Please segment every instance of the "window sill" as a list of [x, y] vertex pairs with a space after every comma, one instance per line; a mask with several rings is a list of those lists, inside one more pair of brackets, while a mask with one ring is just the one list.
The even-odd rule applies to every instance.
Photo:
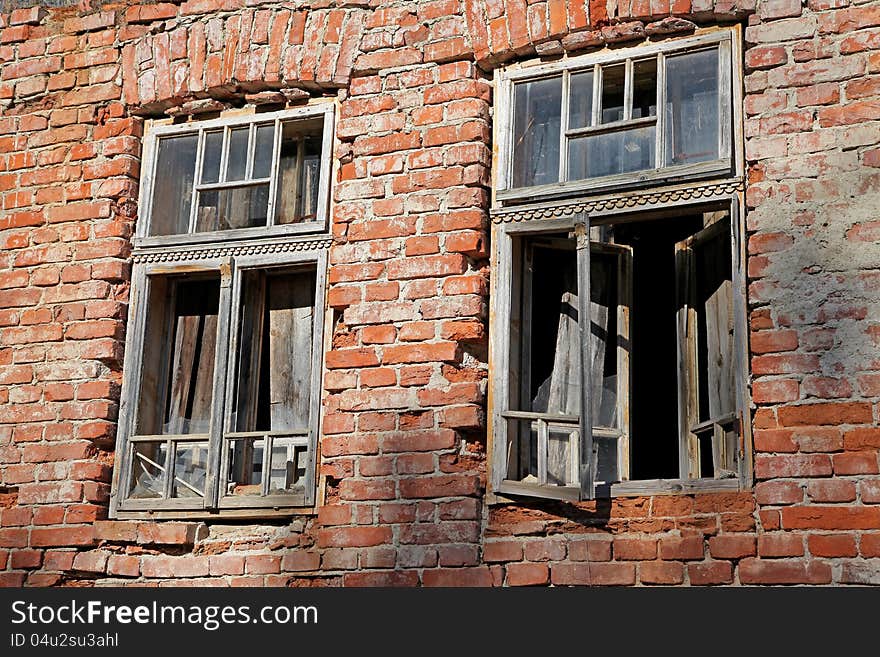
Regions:
[[[620, 482], [609, 486], [600, 486], [594, 499], [606, 499], [618, 497], [629, 497], [710, 493], [739, 491], [747, 487], [738, 479], [663, 479]], [[544, 486], [506, 480], [487, 494], [487, 503], [491, 505], [515, 502], [525, 497], [569, 501], [580, 501], [578, 487]]]
[[686, 480], [680, 479], [663, 479], [620, 482], [611, 486], [611, 497], [625, 497], [651, 495], [665, 495], [738, 491], [744, 488], [740, 480], [736, 478], [724, 479], [711, 479], [707, 478]]
[[204, 510], [192, 510], [188, 511], [174, 510], [157, 510], [153, 511], [141, 510], [136, 511], [128, 510], [119, 510], [110, 516], [111, 519], [126, 520], [202, 520], [206, 521], [215, 520], [267, 520], [300, 516], [315, 516], [317, 512], [317, 507], [291, 507], [274, 509], [276, 508], [223, 509], [214, 511]]
[[135, 249], [164, 248], [179, 246], [186, 246], [213, 245], [219, 242], [228, 243], [234, 243], [240, 241], [249, 241], [255, 238], [279, 238], [287, 236], [295, 236], [307, 234], [321, 234], [326, 232], [325, 221], [309, 221], [305, 222], [267, 226], [262, 226], [195, 233], [189, 233], [159, 236], [136, 236], [133, 241]]

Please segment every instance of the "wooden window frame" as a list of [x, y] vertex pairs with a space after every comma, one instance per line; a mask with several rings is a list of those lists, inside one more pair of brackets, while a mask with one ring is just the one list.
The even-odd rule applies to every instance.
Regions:
[[[327, 231], [329, 213], [335, 107], [330, 101], [272, 113], [236, 115], [176, 125], [152, 125], [144, 139], [143, 177], [141, 181], [142, 216], [134, 242], [132, 277], [128, 314], [128, 327], [109, 514], [111, 518], [187, 519], [196, 518], [266, 518], [314, 512], [317, 495], [317, 472], [326, 315], [326, 287], [330, 236]], [[285, 435], [296, 433], [307, 451], [303, 485], [288, 495], [260, 495], [231, 496], [224, 493], [229, 440], [237, 435], [231, 431], [231, 411], [238, 351], [238, 325], [246, 306], [241, 294], [243, 275], [256, 270], [294, 270], [302, 268], [315, 271], [308, 410], [308, 426], [296, 431], [281, 432]], [[167, 136], [247, 126], [253, 131], [257, 125], [274, 122], [276, 130], [270, 185], [270, 204], [274, 202], [279, 158], [280, 122], [322, 117], [324, 122], [316, 221], [272, 226], [271, 206], [266, 226], [210, 232], [148, 237], [158, 138]], [[135, 435], [145, 349], [155, 348], [146, 334], [151, 291], [158, 277], [196, 278], [206, 274], [219, 276], [220, 286], [208, 434], [141, 436]], [[166, 492], [163, 498], [130, 498], [129, 491], [133, 445], [144, 441], [164, 442], [173, 448], [178, 442], [200, 441], [208, 444], [204, 497], [175, 498], [168, 496], [168, 475], [164, 475]], [[271, 469], [271, 453], [264, 454], [264, 480]], [[203, 137], [199, 140], [196, 167], [200, 172]], [[193, 184], [193, 200], [196, 193], [197, 178]], [[278, 432], [260, 431], [261, 436]], [[165, 464], [175, 461], [172, 454]]]
[[[739, 193], [710, 203], [692, 200], [666, 208], [685, 213], [724, 209], [729, 212], [731, 241], [736, 399], [739, 434], [738, 470], [734, 478], [690, 478], [688, 466], [689, 432], [680, 426], [679, 446], [680, 478], [620, 481], [597, 493], [594, 485], [597, 462], [590, 413], [581, 413], [579, 417], [553, 418], [545, 414], [525, 413], [511, 409], [511, 372], [516, 371], [511, 355], [516, 340], [513, 304], [518, 297], [519, 285], [514, 246], [514, 239], [567, 232], [577, 241], [579, 317], [589, 317], [590, 253], [588, 236], [591, 224], [608, 223], [622, 212], [571, 213], [566, 217], [497, 224], [494, 234], [491, 326], [490, 355], [491, 371], [506, 373], [493, 377], [490, 389], [489, 409], [490, 461], [491, 468], [489, 501], [495, 503], [526, 496], [574, 501], [610, 496], [627, 496], [740, 490], [752, 485], [752, 452], [748, 371], [746, 286], [745, 217]], [[578, 462], [580, 467], [579, 486], [558, 486], [527, 483], [506, 479], [508, 471], [508, 421], [524, 419], [578, 421], [580, 429]], [[582, 364], [581, 408], [592, 408], [591, 363], [590, 334], [582, 321], [578, 323]], [[624, 427], [622, 439], [628, 442], [629, 436]], [[628, 445], [623, 445], [623, 453], [628, 454]]]
[[[257, 237], [285, 237], [326, 231], [329, 217], [329, 192], [331, 180], [335, 106], [331, 101], [293, 109], [267, 113], [253, 113], [180, 124], [153, 126], [144, 138], [143, 171], [139, 195], [141, 201], [141, 219], [138, 223], [134, 240], [134, 247], [162, 247], [186, 244], [205, 244]], [[281, 132], [278, 128], [282, 122], [305, 120], [323, 118], [322, 154], [319, 178], [317, 215], [315, 221], [284, 224], [275, 224], [276, 215], [275, 208]], [[151, 236], [152, 202], [158, 162], [158, 143], [161, 138], [194, 134], [199, 133], [191, 207], [190, 232], [170, 235]], [[224, 141], [220, 181], [216, 183], [200, 183], [205, 133], [221, 130], [227, 133], [234, 128], [248, 127], [252, 132], [258, 124], [275, 123], [276, 131], [270, 177], [227, 182], [223, 180], [228, 151]], [[228, 189], [266, 183], [270, 185], [269, 192], [268, 225], [219, 231], [193, 232], [193, 219], [197, 210], [197, 195], [200, 189]], [[255, 140], [251, 139], [249, 144], [247, 169], [251, 168]]]
[[[496, 205], [555, 198], [563, 195], [608, 192], [742, 174], [742, 161], [732, 144], [741, 142], [737, 104], [741, 102], [741, 91], [733, 81], [740, 79], [739, 27], [729, 28], [713, 29], [689, 38], [675, 38], [657, 43], [568, 58], [549, 64], [515, 67], [497, 71], [495, 80], [496, 106], [503, 109], [497, 115], [496, 141], [499, 145], [494, 198]], [[665, 119], [663, 110], [665, 92], [664, 61], [668, 56], [700, 51], [710, 47], [718, 47], [719, 57], [719, 159], [711, 161], [679, 165], [665, 165]], [[559, 182], [513, 189], [514, 84], [562, 76], [562, 103], [560, 127]], [[624, 110], [628, 115], [632, 97], [632, 62], [653, 57], [658, 57], [657, 82], [657, 116], [639, 119], [626, 118], [622, 121], [569, 130], [569, 114], [570, 76], [576, 73], [594, 71], [593, 114], [600, 111], [596, 97], [601, 95], [601, 67], [625, 63], [627, 71]], [[569, 138], [583, 135], [622, 131], [644, 125], [656, 125], [655, 168], [629, 173], [567, 181]]]

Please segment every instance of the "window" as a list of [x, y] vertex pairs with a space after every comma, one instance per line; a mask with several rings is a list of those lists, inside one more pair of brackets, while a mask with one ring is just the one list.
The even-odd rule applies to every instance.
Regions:
[[111, 512], [124, 515], [198, 513], [235, 515], [284, 513], [314, 503], [326, 258], [329, 242], [326, 231], [333, 110], [329, 103], [295, 110], [155, 128], [147, 136], [141, 197], [146, 199], [136, 242], [122, 400]]
[[[740, 488], [749, 478], [751, 469], [747, 376], [744, 226], [739, 200], [741, 162], [720, 132], [733, 132], [734, 108], [719, 105], [739, 93], [719, 93], [721, 79], [731, 80], [730, 59], [730, 31], [697, 38], [564, 62], [538, 70], [541, 78], [514, 83], [514, 104], [507, 118], [514, 136], [499, 166], [511, 166], [512, 189], [527, 192], [523, 197], [498, 195], [494, 221], [492, 361], [495, 372], [492, 399], [492, 484], [495, 493], [569, 499], [625, 494]], [[700, 172], [692, 181], [665, 177], [671, 170]], [[583, 185], [575, 198], [558, 181], [577, 180]], [[558, 98], [567, 129], [547, 110]], [[650, 168], [659, 174], [646, 186], [643, 173]], [[511, 74], [519, 81], [524, 68]]]
[[730, 173], [732, 168], [731, 147], [732, 122], [731, 101], [731, 31], [721, 31], [689, 39], [672, 41], [651, 47], [566, 60], [560, 64], [517, 70], [506, 74], [498, 103], [512, 107], [511, 116], [505, 117], [501, 140], [507, 143], [500, 168], [499, 200], [556, 195], [563, 191], [597, 190]]

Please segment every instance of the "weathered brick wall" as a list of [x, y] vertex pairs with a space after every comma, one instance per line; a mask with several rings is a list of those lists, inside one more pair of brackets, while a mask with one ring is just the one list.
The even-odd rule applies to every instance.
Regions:
[[[875, 414], [880, 393], [878, 257], [871, 246], [880, 225], [880, 5], [856, 0], [619, 0], [362, 0], [285, 3], [235, 0], [191, 0], [152, 4], [92, 3], [93, 9], [21, 7], [0, 18], [0, 584], [97, 583], [257, 585], [617, 584], [880, 583], [880, 439]], [[741, 493], [622, 498], [579, 505], [537, 501], [488, 507], [485, 497], [489, 191], [491, 187], [491, 70], [507, 62], [635, 42], [736, 20], [745, 23], [747, 192], [756, 486]], [[106, 521], [125, 327], [131, 234], [136, 216], [142, 117], [199, 112], [234, 105], [301, 101], [308, 95], [338, 98], [329, 301], [337, 316], [326, 360], [320, 469], [325, 497], [317, 514], [286, 521], [205, 523]]]

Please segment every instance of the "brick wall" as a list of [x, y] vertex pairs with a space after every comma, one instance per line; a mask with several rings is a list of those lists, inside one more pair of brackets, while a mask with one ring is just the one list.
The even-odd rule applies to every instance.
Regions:
[[[0, 15], [0, 581], [12, 586], [69, 584], [210, 585], [839, 584], [880, 582], [880, 434], [876, 420], [880, 395], [880, 256], [873, 247], [880, 224], [880, 4], [855, 0], [434, 0], [363, 0], [277, 3], [254, 0], [186, 0], [152, 4], [92, 3], [93, 9], [22, 7]], [[745, 99], [752, 369], [756, 486], [741, 493], [659, 496], [574, 504], [540, 501], [488, 506], [485, 499], [489, 191], [491, 187], [491, 71], [504, 63], [660, 38], [734, 20], [745, 24]], [[245, 104], [296, 102], [320, 94], [338, 98], [329, 303], [337, 314], [326, 359], [320, 468], [325, 498], [317, 513], [275, 523], [106, 521], [122, 358], [143, 117], [194, 113]]]

